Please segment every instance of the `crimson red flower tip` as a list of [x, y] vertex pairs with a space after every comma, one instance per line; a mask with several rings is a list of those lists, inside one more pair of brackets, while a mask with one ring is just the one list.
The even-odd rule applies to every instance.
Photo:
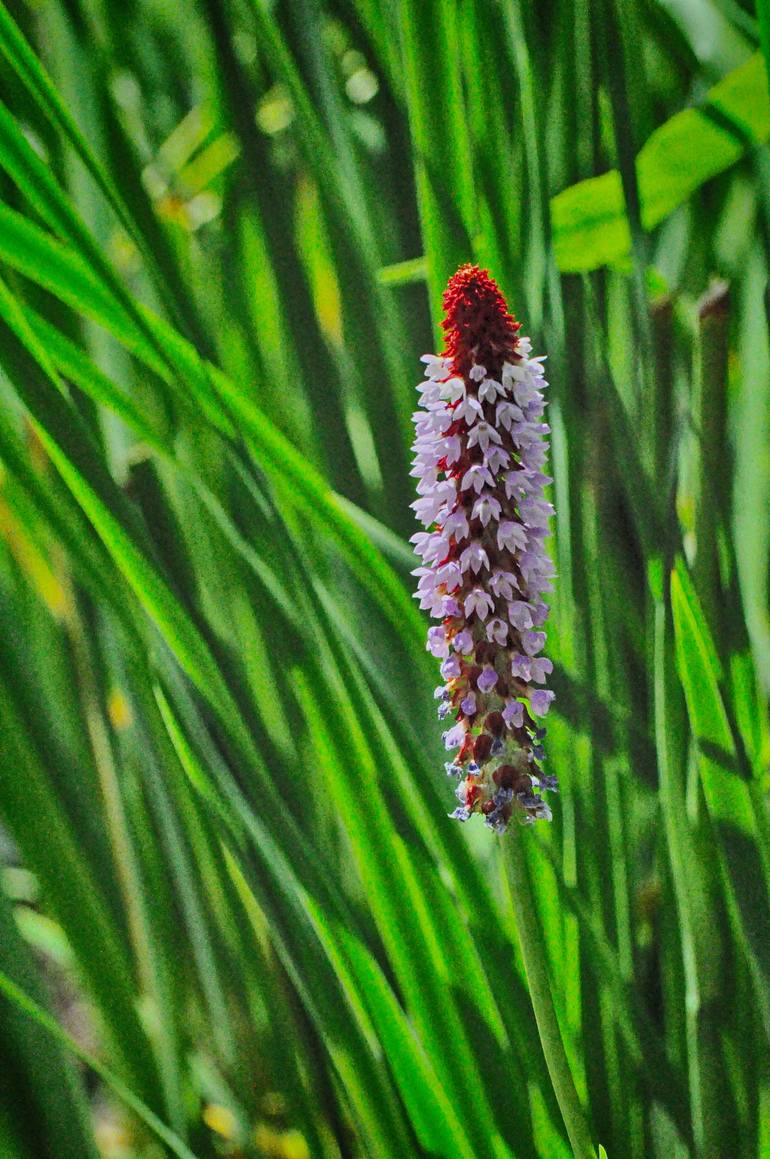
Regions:
[[461, 266], [449, 281], [443, 300], [445, 316], [442, 325], [446, 335], [445, 356], [451, 358], [454, 373], [466, 374], [473, 363], [485, 365], [492, 374], [499, 375], [503, 362], [516, 358], [516, 345], [520, 323], [508, 312], [505, 301], [496, 283], [488, 271], [470, 263]]

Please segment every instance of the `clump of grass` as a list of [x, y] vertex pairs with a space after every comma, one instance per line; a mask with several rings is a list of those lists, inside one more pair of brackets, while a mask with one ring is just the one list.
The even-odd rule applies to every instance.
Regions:
[[[0, 6], [0, 633], [0, 989], [0, 1151], [11, 1159], [108, 1154], [101, 1108], [121, 1127], [123, 1154], [337, 1156], [567, 1156], [603, 1144], [610, 1157], [763, 1156], [769, 1148], [770, 922], [767, 828], [770, 512], [766, 178], [770, 101], [757, 24], [739, 5], [713, 13], [719, 34], [704, 39], [682, 5], [548, 6], [417, 3], [205, 3], [198, 8], [52, 2], [34, 9]], [[561, 786], [553, 824], [498, 836], [450, 822], [423, 620], [411, 597], [409, 440], [414, 354], [435, 347], [443, 286], [463, 262], [488, 267], [549, 354], [554, 570], [548, 641], [556, 698], [548, 720], [548, 768]]]

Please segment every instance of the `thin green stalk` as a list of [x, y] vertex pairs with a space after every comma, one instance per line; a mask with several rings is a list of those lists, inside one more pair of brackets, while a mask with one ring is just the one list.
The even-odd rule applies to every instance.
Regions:
[[564, 1121], [575, 1159], [595, 1159], [596, 1154], [585, 1114], [579, 1100], [568, 1062], [557, 1018], [550, 985], [546, 955], [527, 867], [521, 832], [515, 832], [510, 843], [510, 867], [512, 904], [533, 1007], [543, 1050], [553, 1087]]

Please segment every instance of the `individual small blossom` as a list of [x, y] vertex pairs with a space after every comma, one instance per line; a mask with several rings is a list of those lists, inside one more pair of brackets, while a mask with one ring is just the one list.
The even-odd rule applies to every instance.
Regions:
[[499, 570], [494, 570], [489, 581], [490, 590], [498, 597], [505, 599], [512, 599], [514, 595], [518, 590], [515, 577], [512, 573]]
[[506, 702], [501, 714], [504, 722], [508, 727], [521, 728], [524, 722], [524, 707], [522, 703], [516, 700], [506, 700]]
[[496, 476], [500, 470], [507, 468], [510, 462], [510, 454], [501, 446], [494, 445], [489, 448], [485, 456], [484, 464], [491, 473]]
[[425, 365], [425, 375], [428, 379], [439, 380], [448, 372], [451, 366], [451, 359], [441, 357], [431, 354], [422, 355], [420, 359]]
[[501, 508], [500, 501], [491, 493], [484, 493], [475, 501], [471, 514], [472, 518], [478, 518], [481, 522], [483, 527], [486, 527], [491, 518], [499, 519]]
[[429, 631], [428, 650], [437, 657], [445, 684], [436, 691], [439, 716], [454, 714], [455, 724], [442, 735], [447, 749], [458, 750], [445, 769], [457, 780], [458, 807], [450, 815], [462, 821], [479, 812], [494, 831], [503, 832], [514, 814], [524, 821], [551, 817], [540, 793], [557, 788], [555, 780], [541, 771], [543, 729], [533, 719], [546, 715], [554, 694], [542, 686], [554, 667], [544, 655], [546, 606], [541, 595], [550, 590], [554, 569], [543, 545], [553, 508], [543, 495], [551, 480], [543, 471], [549, 426], [541, 420], [545, 410], [543, 358], [533, 358], [530, 340], [519, 336], [519, 324], [508, 312], [497, 287], [486, 272], [466, 265], [451, 279], [444, 298], [446, 347], [441, 355], [424, 355], [425, 381], [418, 386], [421, 409], [415, 413], [414, 475], [419, 497], [412, 506], [425, 529], [411, 539], [424, 565], [416, 570], [419, 606], [443, 622]]
[[553, 665], [551, 660], [546, 657], [535, 657], [530, 662], [530, 681], [537, 683], [544, 683], [547, 677], [553, 670]]
[[530, 657], [535, 656], [545, 646], [546, 638], [545, 632], [526, 630], [521, 633], [522, 646], [526, 654]]
[[435, 574], [438, 583], [445, 586], [448, 592], [452, 592], [462, 583], [462, 571], [459, 565], [456, 561], [450, 561], [439, 568]]
[[468, 537], [470, 533], [468, 518], [464, 508], [458, 508], [446, 517], [443, 524], [443, 531], [445, 535], [453, 536], [458, 542]]
[[480, 619], [484, 620], [494, 607], [494, 601], [489, 594], [479, 588], [474, 588], [468, 595], [465, 600], [464, 607], [465, 614], [468, 618], [474, 612]]
[[523, 421], [524, 417], [523, 413], [519, 407], [509, 401], [501, 401], [496, 408], [496, 422], [498, 426], [508, 431], [510, 431], [514, 423]]
[[481, 402], [476, 398], [472, 396], [466, 396], [461, 404], [455, 408], [450, 416], [450, 426], [452, 421], [463, 420], [468, 427], [472, 426], [483, 413], [483, 408]]
[[472, 541], [464, 550], [460, 557], [460, 568], [464, 572], [470, 569], [475, 576], [482, 568], [489, 569], [489, 558], [485, 549], [479, 541]]
[[542, 716], [546, 715], [553, 700], [555, 695], [552, 691], [544, 689], [535, 689], [530, 691], [530, 707], [533, 713], [538, 716]]
[[419, 499], [411, 504], [418, 519], [426, 526], [430, 526], [435, 522], [445, 503], [445, 501], [440, 493], [436, 493]]
[[[465, 382], [460, 378], [451, 378], [442, 383], [439, 392], [439, 397], [451, 403], [459, 401], [465, 394]], [[450, 421], [447, 426], [451, 425], [452, 414], [448, 414]]]
[[472, 632], [469, 629], [465, 628], [456, 633], [452, 643], [454, 648], [457, 653], [463, 655], [469, 654], [472, 650], [474, 646], [474, 641]]
[[505, 520], [498, 525], [497, 532], [497, 543], [499, 548], [504, 548], [511, 552], [517, 549], [524, 551], [527, 545], [527, 535], [522, 525], [512, 520]]
[[439, 445], [439, 461], [443, 458], [449, 466], [454, 464], [459, 460], [462, 453], [462, 441], [456, 436], [444, 438]]
[[461, 483], [461, 492], [471, 488], [478, 494], [482, 490], [485, 485], [494, 486], [495, 480], [488, 467], [483, 463], [474, 463], [468, 468], [467, 472], [463, 475]]
[[530, 629], [533, 624], [533, 615], [531, 606], [525, 601], [514, 600], [508, 603], [508, 615], [511, 625], [520, 630]]
[[505, 389], [500, 382], [487, 378], [479, 385], [478, 392], [478, 397], [481, 402], [494, 402], [498, 396], [505, 394]]
[[553, 508], [551, 504], [532, 498], [522, 498], [519, 503], [519, 512], [522, 518], [533, 527], [547, 527], [550, 518], [553, 514]]
[[443, 737], [446, 750], [451, 750], [459, 747], [462, 743], [465, 737], [465, 730], [464, 725], [460, 722], [454, 726], [451, 730], [445, 732]]
[[468, 448], [479, 445], [483, 453], [486, 453], [491, 443], [501, 444], [502, 440], [501, 435], [488, 422], [479, 421], [468, 434], [467, 443]]
[[431, 627], [428, 632], [427, 648], [432, 654], [438, 658], [445, 658], [449, 656], [448, 645], [443, 627]]
[[499, 618], [495, 618], [486, 623], [486, 633], [487, 639], [501, 645], [505, 644], [508, 636], [508, 626], [505, 621]]

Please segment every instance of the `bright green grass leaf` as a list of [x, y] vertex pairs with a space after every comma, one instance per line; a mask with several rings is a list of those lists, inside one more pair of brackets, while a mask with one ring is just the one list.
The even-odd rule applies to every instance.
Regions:
[[[45, 69], [4, 4], [0, 2], [0, 51], [42, 114], [71, 146], [112, 208], [117, 218], [137, 246], [163, 297], [167, 299], [172, 296], [167, 290], [167, 283], [158, 267], [153, 249], [136, 223], [119, 191], [121, 176], [116, 180], [97, 156], [80, 129]], [[51, 209], [67, 233], [72, 227], [90, 251], [97, 268], [121, 292], [121, 285], [92, 242], [90, 236], [73, 214], [65, 196], [56, 190], [54, 182], [46, 176], [38, 193], [31, 187], [32, 200]], [[31, 160], [23, 145], [18, 145], [15, 161], [22, 160], [22, 165], [14, 169], [24, 185], [34, 178], [37, 168], [34, 159], [25, 174], [25, 161]]]
[[307, 903], [310, 916], [340, 979], [365, 994], [374, 1024], [388, 1056], [389, 1062], [421, 1143], [428, 1151], [455, 1157], [470, 1157], [477, 1154], [470, 1145], [464, 1128], [442, 1082], [432, 1069], [428, 1056], [417, 1041], [402, 1010], [376, 964], [347, 930], [332, 928], [327, 920], [309, 898]]
[[[692, 195], [700, 186], [738, 161], [749, 149], [770, 139], [770, 99], [763, 55], [756, 54], [709, 91], [706, 104], [679, 112], [651, 135], [637, 157], [637, 171], [643, 227], [649, 231]], [[631, 245], [619, 172], [615, 170], [570, 187], [552, 199], [551, 206], [554, 250], [561, 272], [585, 272], [625, 257]]]
[[[415, 158], [415, 173], [423, 236], [426, 246], [427, 272], [435, 320], [439, 319], [441, 298], [448, 279], [460, 265], [471, 258], [471, 238], [475, 231], [476, 210], [470, 144], [467, 137], [460, 67], [461, 47], [455, 13], [440, 0], [401, 0], [399, 9], [402, 32], [406, 93]], [[445, 67], [435, 71], [433, 64], [437, 48], [445, 62]]]
[[[762, 54], [756, 54], [711, 89], [703, 106], [681, 111], [655, 131], [637, 155], [637, 171], [643, 228], [651, 231], [707, 181], [731, 167], [752, 148], [770, 139], [770, 101], [765, 63]], [[619, 171], [615, 170], [568, 187], [551, 199], [552, 240], [558, 268], [564, 273], [586, 272], [624, 259], [632, 245]], [[424, 256], [382, 268], [379, 276], [383, 285], [398, 286], [427, 276]]]
[[730, 894], [754, 977], [757, 1006], [765, 1027], [765, 1033], [770, 1036], [770, 894], [767, 858], [748, 780], [752, 772], [742, 766], [720, 688], [720, 670], [708, 629], [681, 558], [671, 576], [671, 593], [678, 665], [690, 719], [697, 743], [699, 771]]
[[[325, 67], [321, 12], [312, 4], [304, 8], [302, 40], [314, 46], [310, 57], [303, 51], [300, 61], [291, 49], [291, 37], [264, 0], [250, 0], [249, 8], [267, 61], [287, 88], [296, 111], [297, 134], [306, 162], [325, 198], [326, 210], [339, 253], [336, 275], [340, 294], [345, 342], [356, 355], [350, 360], [348, 373], [358, 381], [358, 400], [367, 417], [371, 439], [377, 453], [377, 471], [381, 480], [373, 499], [373, 509], [393, 526], [404, 526], [408, 501], [406, 441], [410, 400], [401, 383], [406, 368], [407, 332], [393, 302], [378, 282], [377, 272], [382, 263], [382, 241], [375, 227], [372, 200], [363, 187], [357, 153], [345, 130], [344, 114], [337, 92], [319, 73]], [[378, 378], [383, 382], [380, 390], [368, 390], [368, 383]], [[400, 439], [388, 439], [388, 431], [400, 431]]]
[[[760, 103], [736, 126], [737, 104], [754, 101], [751, 63], [716, 89], [744, 78], [721, 112], [689, 108], [757, 42], [755, 22], [731, 0], [634, 1], [592, 6], [554, 0], [547, 20], [521, 0], [452, 6], [311, 0], [201, 5], [183, 22], [169, 4], [46, 4], [0, 10], [0, 124], [0, 254], [14, 296], [0, 340], [0, 618], [2, 633], [0, 860], [17, 853], [38, 881], [32, 930], [60, 929], [71, 951], [62, 966], [93, 1003], [99, 1056], [204, 1159], [235, 1148], [303, 1155], [560, 1157], [569, 1151], [516, 951], [509, 896], [501, 877], [508, 846], [477, 824], [454, 826], [431, 695], [437, 667], [424, 650], [425, 623], [407, 592], [410, 483], [404, 469], [416, 357], [431, 346], [424, 259], [400, 264], [403, 254], [429, 254], [435, 300], [439, 268], [464, 234], [550, 354], [558, 571], [548, 628], [558, 700], [543, 748], [560, 784], [552, 827], [524, 837], [568, 1058], [595, 1135], [614, 1159], [679, 1159], [694, 1151], [754, 1159], [766, 1150], [770, 1073], [756, 990], [768, 988], [762, 948], [747, 956], [745, 933], [765, 936], [766, 891], [751, 878], [764, 842], [765, 707], [756, 677], [766, 610], [767, 506], [764, 499], [766, 149], [725, 170], [749, 150]], [[703, 466], [734, 506], [742, 583], [707, 611], [723, 670], [686, 592], [679, 624], [654, 633], [648, 574], [660, 611], [666, 560], [692, 526], [690, 483], [697, 464], [678, 427], [693, 410], [691, 309], [715, 269], [732, 282], [725, 437]], [[646, 108], [664, 125], [646, 144], [650, 213], [690, 200], [662, 225], [651, 353], [625, 277], [557, 279], [548, 236], [548, 193], [601, 170], [624, 123], [627, 90], [635, 148], [647, 139]], [[162, 1017], [127, 925], [119, 874], [102, 847], [105, 824], [79, 692], [84, 680], [104, 724], [151, 905], [152, 952], [168, 980]], [[724, 774], [746, 786], [733, 800], [753, 853], [730, 863], [712, 815]], [[585, 252], [627, 248], [623, 199], [599, 178], [612, 206], [605, 239], [585, 208]], [[41, 568], [79, 609], [88, 646], [76, 666], [68, 655], [72, 627], [38, 582]], [[22, 1111], [0, 1092], [0, 1154], [31, 1159]], [[210, 187], [187, 188], [206, 165], [209, 134], [239, 154]], [[202, 107], [207, 121], [181, 165], [163, 144]], [[169, 1037], [178, 1045], [178, 1100], [163, 1100]], [[718, 161], [719, 185], [690, 196]], [[628, 190], [634, 161], [629, 137], [622, 159]], [[611, 43], [620, 19], [625, 69]], [[717, 536], [723, 578], [733, 564]], [[160, 680], [159, 719], [147, 691]], [[34, 1025], [18, 1010], [20, 1036]]]
[[756, 0], [757, 15], [759, 20], [761, 44], [769, 83], [770, 81], [770, 3], [766, 0]]
[[[302, 840], [289, 824], [279, 821], [273, 832], [260, 814], [253, 812], [191, 712], [189, 703], [184, 710], [196, 736], [189, 737], [168, 696], [159, 690], [159, 703], [171, 740], [190, 779], [225, 819], [228, 832], [228, 864], [246, 908], [256, 916], [255, 891], [270, 918], [272, 936], [311, 1018], [318, 1023], [330, 1061], [346, 1091], [363, 1132], [371, 1138], [373, 1150], [397, 1159], [408, 1135], [399, 1121], [400, 1113], [383, 1070], [377, 1038], [367, 1010], [367, 996], [356, 986], [350, 985], [348, 972], [333, 968], [337, 951], [323, 932], [337, 911], [333, 881], [319, 872], [319, 866], [297, 842]], [[241, 847], [249, 844], [261, 868], [257, 878], [242, 862]], [[337, 916], [347, 930], [354, 928], [349, 916]], [[197, 747], [202, 744], [207, 759], [203, 763]], [[324, 915], [319, 926], [313, 918]]]
[[[339, 808], [345, 809], [359, 867], [379, 927], [406, 998], [410, 1013], [421, 1040], [429, 1047], [445, 1089], [458, 1101], [457, 1080], [474, 1102], [479, 1124], [492, 1127], [483, 1089], [476, 1082], [467, 1040], [457, 1016], [438, 948], [439, 943], [431, 914], [419, 911], [420, 892], [415, 889], [414, 876], [403, 842], [390, 836], [383, 805], [374, 781], [373, 754], [367, 752], [353, 712], [344, 704], [340, 686], [329, 689], [336, 701], [339, 726], [344, 728], [351, 756], [345, 760], [342, 744], [322, 732], [322, 722], [331, 715], [313, 705], [308, 689], [303, 690], [303, 705], [307, 719], [313, 724], [324, 774]], [[391, 885], [395, 869], [403, 892], [411, 896], [411, 905], [396, 907]], [[449, 1047], [454, 1065], [444, 1053]], [[475, 1124], [468, 1124], [473, 1139]], [[353, 788], [352, 776], [358, 781], [358, 788]]]
[[410, 259], [381, 268], [378, 274], [378, 279], [383, 286], [396, 286], [417, 283], [425, 280], [427, 276], [427, 261], [425, 257], [419, 257], [414, 259]]
[[[405, 638], [415, 638], [422, 630], [422, 620], [408, 595], [374, 545], [349, 516], [349, 502], [338, 498], [302, 455], [243, 392], [221, 372], [201, 362], [192, 346], [148, 310], [142, 315], [180, 376], [176, 380], [159, 360], [154, 345], [148, 342], [123, 308], [98, 283], [83, 260], [12, 211], [0, 205], [0, 255], [26, 275], [62, 297], [64, 301], [98, 321], [174, 390], [169, 402], [189, 409], [188, 385], [210, 421], [224, 434], [231, 437], [239, 429], [285, 499], [297, 504], [318, 527], [334, 536], [360, 580], [375, 593], [384, 611]], [[129, 402], [113, 399], [113, 406], [132, 422], [136, 415]], [[137, 430], [148, 429], [143, 419]]]
[[228, 690], [205, 642], [190, 617], [176, 599], [140, 544], [141, 538], [133, 513], [95, 454], [89, 438], [57, 389], [60, 385], [45, 350], [38, 345], [7, 289], [0, 282], [0, 314], [6, 326], [0, 340], [0, 356], [39, 426], [41, 439], [65, 482], [98, 532], [105, 546], [120, 568], [139, 601], [164, 634], [190, 678], [203, 690], [222, 719], [239, 720]]

